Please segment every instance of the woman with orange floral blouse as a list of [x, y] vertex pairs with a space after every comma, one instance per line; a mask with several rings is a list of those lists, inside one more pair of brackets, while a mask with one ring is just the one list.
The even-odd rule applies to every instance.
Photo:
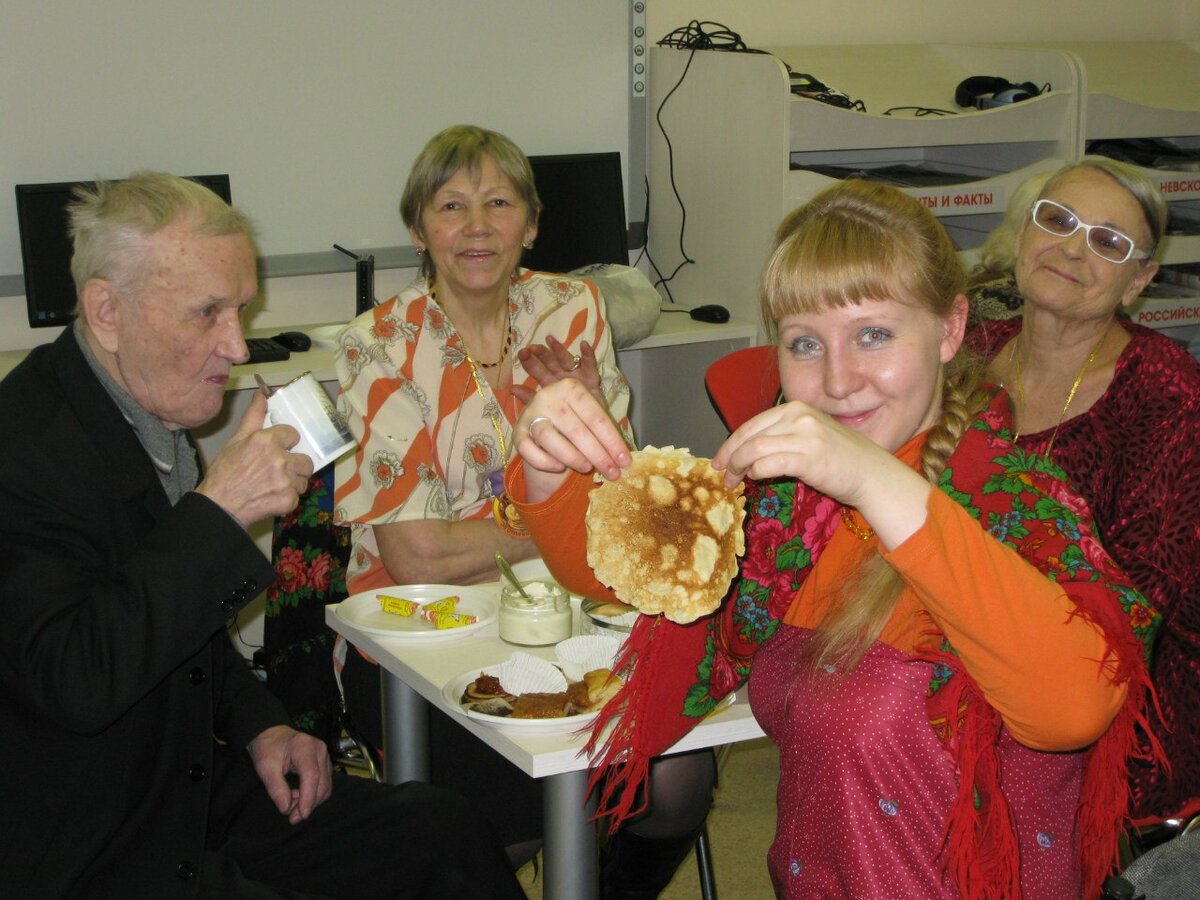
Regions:
[[[630, 389], [616, 366], [603, 300], [594, 284], [582, 279], [521, 269], [520, 257], [536, 238], [540, 204], [527, 158], [507, 137], [473, 126], [454, 126], [433, 137], [413, 165], [399, 208], [422, 264], [420, 275], [397, 296], [353, 320], [339, 335], [336, 359], [340, 388], [339, 406], [359, 444], [356, 454], [342, 458], [336, 470], [335, 521], [351, 526], [353, 542], [346, 580], [350, 594], [388, 585], [428, 583], [465, 584], [496, 580], [495, 553], [517, 562], [537, 555], [537, 547], [506, 518], [502, 484], [503, 467], [513, 454], [512, 425], [538, 385], [563, 377], [576, 379], [601, 401], [627, 441], [632, 441], [627, 416]], [[540, 789], [533, 781], [435, 710], [433, 714], [432, 781], [482, 799], [516, 860], [540, 837]], [[347, 653], [341, 680], [352, 719], [378, 747], [378, 668], [353, 651]], [[686, 814], [665, 819], [689, 823], [671, 844], [666, 880], [694, 841], [692, 822], [704, 823], [713, 776], [699, 779], [698, 789], [668, 793], [682, 801]], [[697, 763], [702, 777], [713, 767], [708, 756]], [[630, 893], [605, 889], [605, 896], [654, 896]]]

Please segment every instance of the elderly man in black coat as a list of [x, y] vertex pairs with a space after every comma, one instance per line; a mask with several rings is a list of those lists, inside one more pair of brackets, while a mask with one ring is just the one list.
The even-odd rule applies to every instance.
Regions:
[[325, 744], [288, 726], [285, 711], [254, 677], [226, 635], [225, 622], [272, 581], [274, 571], [245, 532], [246, 525], [291, 510], [312, 471], [308, 457], [289, 452], [299, 435], [287, 426], [264, 427], [265, 399], [257, 396], [234, 434], [201, 477], [187, 429], [205, 423], [220, 411], [231, 366], [248, 359], [240, 317], [257, 292], [254, 250], [245, 218], [202, 186], [166, 174], [142, 173], [83, 193], [71, 210], [78, 319], [54, 343], [35, 349], [0, 385], [0, 710], [0, 895], [25, 898], [523, 897], [497, 839], [464, 802], [425, 785], [388, 786], [332, 774]]

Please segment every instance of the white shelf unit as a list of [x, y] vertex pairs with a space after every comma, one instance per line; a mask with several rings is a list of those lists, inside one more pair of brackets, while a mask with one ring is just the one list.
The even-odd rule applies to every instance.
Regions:
[[[757, 280], [775, 228], [783, 215], [837, 180], [832, 176], [791, 166], [833, 166], [868, 169], [895, 164], [932, 164], [963, 176], [961, 183], [907, 189], [940, 216], [966, 257], [998, 222], [1012, 190], [1031, 174], [1054, 169], [1082, 152], [1080, 71], [1073, 55], [1054, 49], [968, 45], [919, 45], [772, 47], [767, 55], [654, 48], [651, 55], [650, 108], [657, 120], [651, 123], [649, 249], [660, 272], [668, 275], [680, 262], [681, 202], [687, 213], [682, 245], [695, 264], [683, 266], [669, 285], [673, 297], [690, 305], [702, 302], [722, 303], [740, 318], [758, 322]], [[983, 111], [956, 107], [953, 92], [962, 79], [980, 73], [1051, 86], [1043, 95], [1006, 107]], [[864, 113], [792, 95], [786, 64], [867, 105]], [[954, 111], [953, 115], [915, 115], [911, 110], [882, 114], [895, 106]]]

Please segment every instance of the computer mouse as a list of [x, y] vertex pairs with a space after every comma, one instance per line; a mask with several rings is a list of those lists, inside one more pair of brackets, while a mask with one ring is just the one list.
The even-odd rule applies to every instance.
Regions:
[[729, 321], [730, 317], [730, 313], [725, 307], [714, 304], [708, 304], [696, 307], [690, 310], [690, 315], [693, 320], [709, 323], [723, 323]]
[[272, 339], [283, 346], [290, 351], [295, 352], [303, 352], [309, 350], [311, 346], [311, 340], [307, 334], [299, 331], [287, 331], [273, 336]]

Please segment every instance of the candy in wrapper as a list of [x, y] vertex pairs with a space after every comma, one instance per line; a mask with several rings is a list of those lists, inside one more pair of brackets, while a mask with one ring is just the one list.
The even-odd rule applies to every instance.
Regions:
[[440, 630], [460, 627], [477, 623], [479, 618], [474, 615], [450, 612], [437, 612], [426, 609], [422, 614], [425, 619], [433, 624], [436, 630]]
[[404, 617], [412, 617], [420, 608], [420, 604], [415, 601], [407, 600], [403, 598], [382, 594], [378, 594], [377, 598], [379, 601], [383, 612], [394, 614]]
[[453, 613], [455, 610], [460, 599], [458, 595], [452, 595], [424, 604], [423, 611], [423, 615], [430, 612], [439, 613]]

